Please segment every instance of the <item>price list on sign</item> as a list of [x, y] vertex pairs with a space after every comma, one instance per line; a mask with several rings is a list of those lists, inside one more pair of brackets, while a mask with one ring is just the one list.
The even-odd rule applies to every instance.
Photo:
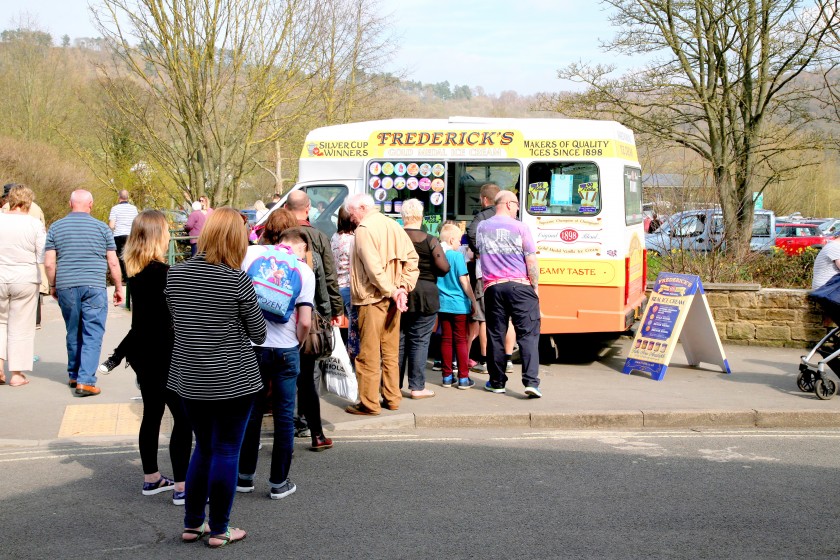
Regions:
[[718, 365], [728, 374], [730, 371], [700, 279], [696, 276], [679, 274], [661, 273], [658, 277], [622, 372], [628, 374], [634, 371], [649, 374], [653, 380], [662, 380], [672, 357], [678, 341], [682, 344], [689, 365], [696, 366], [703, 362]]

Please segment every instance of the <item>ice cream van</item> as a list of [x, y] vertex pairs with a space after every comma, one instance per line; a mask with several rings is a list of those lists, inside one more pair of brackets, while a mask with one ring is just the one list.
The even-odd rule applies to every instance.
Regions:
[[479, 188], [489, 181], [518, 194], [521, 204], [520, 219], [531, 228], [538, 250], [540, 273], [541, 330], [542, 334], [623, 332], [632, 325], [644, 302], [646, 267], [643, 224], [641, 171], [632, 131], [615, 122], [553, 119], [510, 119], [454, 117], [447, 119], [399, 119], [353, 123], [315, 129], [308, 134], [300, 159], [297, 188], [307, 191], [313, 204], [312, 223], [329, 235], [334, 234], [338, 209], [349, 193], [370, 193], [383, 213], [398, 220], [403, 202], [414, 197], [424, 202], [424, 228], [436, 236], [442, 223], [450, 219], [467, 225], [480, 209]]

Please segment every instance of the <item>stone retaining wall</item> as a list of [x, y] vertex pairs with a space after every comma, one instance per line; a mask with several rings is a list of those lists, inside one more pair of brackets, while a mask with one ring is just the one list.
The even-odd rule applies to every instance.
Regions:
[[806, 296], [808, 290], [762, 288], [757, 285], [715, 284], [703, 285], [722, 341], [733, 344], [780, 347], [809, 348], [820, 340], [828, 331], [830, 322], [825, 323], [823, 314]]

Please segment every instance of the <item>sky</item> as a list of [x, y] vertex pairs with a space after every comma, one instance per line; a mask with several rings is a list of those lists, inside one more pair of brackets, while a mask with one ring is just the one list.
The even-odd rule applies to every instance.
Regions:
[[[452, 85], [482, 86], [487, 93], [498, 94], [509, 89], [523, 95], [573, 89], [574, 85], [556, 79], [557, 69], [571, 62], [583, 60], [603, 63], [616, 62], [624, 68], [631, 64], [599, 51], [599, 40], [611, 39], [613, 32], [604, 9], [597, 3], [577, 0], [379, 0], [381, 16], [399, 43], [399, 48], [391, 62], [383, 62], [383, 71], [402, 71], [406, 78], [428, 83], [447, 81]], [[0, 29], [15, 28], [23, 15], [31, 16], [40, 28], [52, 34], [56, 44], [65, 33], [72, 38], [98, 36], [91, 21], [88, 0], [1, 0], [0, 5]]]

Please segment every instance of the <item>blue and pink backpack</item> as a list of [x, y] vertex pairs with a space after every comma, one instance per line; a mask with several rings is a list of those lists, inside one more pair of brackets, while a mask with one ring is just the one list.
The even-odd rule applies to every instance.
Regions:
[[287, 323], [295, 311], [295, 303], [300, 294], [302, 287], [302, 276], [299, 266], [300, 262], [289, 246], [281, 245], [274, 246], [265, 246], [264, 252], [253, 261], [246, 272], [250, 278], [257, 297], [258, 303], [266, 320], [278, 323]]

